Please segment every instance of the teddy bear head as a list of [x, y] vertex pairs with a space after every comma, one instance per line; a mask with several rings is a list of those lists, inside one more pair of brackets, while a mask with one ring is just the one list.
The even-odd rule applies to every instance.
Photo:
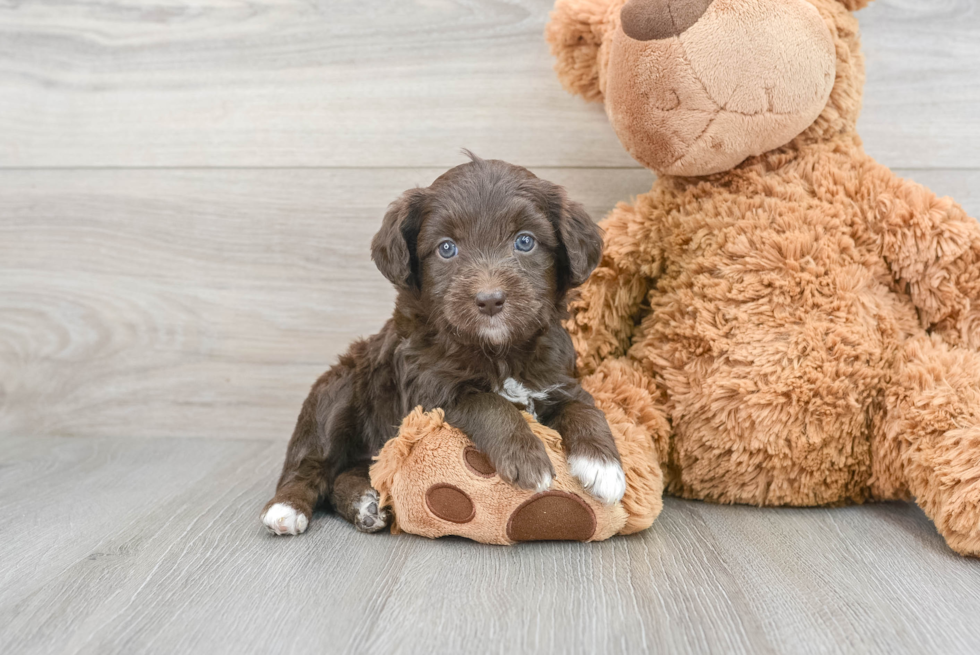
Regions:
[[860, 107], [864, 74], [856, 21], [851, 12], [865, 6], [871, 0], [558, 0], [547, 30], [559, 77], [566, 89], [602, 103], [618, 137], [633, 158], [662, 175], [703, 176], [731, 169], [748, 158], [777, 149], [825, 140], [854, 129]]

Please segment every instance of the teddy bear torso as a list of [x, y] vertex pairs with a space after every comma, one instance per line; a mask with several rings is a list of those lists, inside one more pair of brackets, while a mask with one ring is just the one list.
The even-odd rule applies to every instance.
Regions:
[[902, 342], [921, 330], [913, 304], [895, 282], [866, 218], [876, 199], [862, 190], [880, 167], [865, 156], [830, 151], [799, 158], [775, 169], [749, 165], [706, 183], [665, 177], [635, 203], [632, 220], [650, 231], [655, 272], [627, 355], [662, 389], [672, 427], [666, 462], [668, 488], [672, 493], [724, 502], [808, 505], [865, 500], [871, 493], [873, 436], [884, 405], [883, 400]]

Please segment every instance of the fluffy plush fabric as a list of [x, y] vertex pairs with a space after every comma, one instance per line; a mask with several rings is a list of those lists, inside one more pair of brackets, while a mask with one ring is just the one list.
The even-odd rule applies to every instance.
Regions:
[[[618, 207], [601, 223], [606, 231], [604, 259], [574, 304], [569, 323], [586, 388], [622, 410], [654, 445], [669, 494], [724, 503], [807, 506], [914, 497], [955, 551], [980, 556], [980, 226], [954, 202], [897, 176], [865, 154], [855, 128], [864, 78], [855, 17], [849, 12], [865, 2], [829, 0], [715, 0], [702, 19], [723, 8], [745, 16], [761, 15], [759, 7], [802, 5], [819, 17], [833, 42], [835, 81], [820, 114], [786, 144], [748, 159], [731, 169], [705, 177], [672, 176], [678, 162], [698, 160], [698, 146], [680, 139], [667, 158], [648, 157], [631, 144], [642, 142], [655, 149], [687, 129], [684, 116], [633, 121], [617, 128], [626, 147], [661, 174], [651, 192]], [[547, 34], [558, 60], [557, 70], [566, 87], [591, 99], [603, 98], [614, 123], [621, 106], [636, 114], [663, 115], [655, 96], [634, 85], [635, 96], [610, 108], [612, 76], [659, 67], [644, 44], [617, 50], [619, 1], [560, 0]], [[750, 87], [737, 92], [750, 98], [762, 80], [751, 68], [731, 71]], [[682, 74], [668, 71], [673, 88], [688, 88]], [[728, 44], [703, 41], [697, 46], [726, 53]], [[681, 36], [660, 47], [695, 48]], [[724, 146], [720, 162], [739, 155], [741, 148]], [[686, 32], [692, 40], [700, 22]]]
[[[867, 3], [857, 0], [632, 0], [629, 32], [646, 40], [630, 37], [622, 27], [623, 0], [558, 0], [547, 34], [563, 85], [590, 100], [602, 100], [624, 146], [660, 175], [650, 192], [616, 207], [605, 220], [604, 258], [573, 304], [567, 327], [573, 337], [583, 384], [607, 415], [623, 457], [629, 488], [618, 517], [597, 505], [569, 478], [554, 436], [537, 427], [560, 471], [556, 488], [582, 497], [597, 516], [594, 538], [643, 529], [660, 513], [660, 492], [723, 503], [806, 506], [915, 498], [956, 552], [980, 556], [980, 226], [954, 202], [897, 176], [865, 154], [856, 131], [864, 74], [854, 11]], [[416, 412], [371, 471], [375, 485], [392, 499], [401, 528], [429, 536], [459, 534], [494, 543], [509, 543], [510, 518], [529, 495], [489, 478], [472, 478], [462, 460], [467, 441], [435, 415]], [[466, 525], [432, 517], [425, 491], [438, 483], [458, 486], [472, 501], [474, 518]], [[661, 15], [636, 18], [643, 12], [669, 12], [670, 23]], [[467, 503], [456, 503], [448, 512], [466, 513]], [[450, 490], [436, 500], [456, 499]]]

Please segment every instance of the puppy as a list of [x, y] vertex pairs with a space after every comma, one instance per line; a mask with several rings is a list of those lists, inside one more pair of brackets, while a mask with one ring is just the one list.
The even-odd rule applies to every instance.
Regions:
[[542, 443], [532, 433], [518, 409], [525, 409], [561, 434], [571, 470], [593, 496], [609, 504], [620, 500], [626, 487], [618, 451], [604, 416], [575, 378], [575, 355], [570, 337], [561, 325], [568, 292], [585, 281], [598, 262], [603, 247], [600, 233], [580, 204], [570, 201], [561, 187], [540, 179], [525, 169], [498, 160], [483, 160], [469, 153], [471, 161], [445, 172], [430, 187], [408, 190], [390, 206], [372, 243], [372, 260], [398, 290], [394, 315], [377, 335], [357, 342], [314, 385], [299, 414], [275, 495], [262, 512], [263, 523], [275, 534], [299, 534], [305, 530], [315, 506], [325, 501], [359, 530], [372, 533], [386, 527], [390, 518], [370, 484], [368, 470], [372, 457], [395, 435], [404, 416], [417, 406], [445, 409], [446, 421], [464, 431], [489, 458], [503, 479], [525, 489], [542, 491], [550, 487], [554, 472]]

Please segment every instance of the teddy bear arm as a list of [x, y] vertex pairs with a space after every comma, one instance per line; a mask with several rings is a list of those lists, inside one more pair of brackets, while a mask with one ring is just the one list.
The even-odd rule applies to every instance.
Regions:
[[634, 319], [647, 288], [645, 282], [640, 278], [627, 275], [610, 262], [603, 260], [582, 289], [579, 296], [569, 304], [570, 318], [564, 323], [572, 339], [577, 357], [577, 371], [582, 376], [593, 372], [604, 359], [622, 356], [628, 350], [634, 326]]
[[615, 10], [623, 4], [624, 0], [558, 0], [546, 28], [545, 36], [556, 59], [555, 70], [562, 85], [568, 91], [582, 96], [589, 101], [598, 101], [603, 98], [600, 86], [601, 51], [604, 38], [610, 33], [614, 25]]
[[648, 221], [644, 221], [634, 205], [619, 203], [600, 225], [604, 233], [603, 255], [599, 265], [569, 304], [570, 317], [564, 324], [572, 339], [577, 357], [577, 371], [580, 376], [593, 373], [602, 361], [621, 356], [628, 350], [635, 326], [640, 322], [641, 307], [654, 278], [659, 275], [662, 259], [659, 235], [648, 233]]
[[908, 293], [919, 314], [924, 327], [942, 335], [949, 343], [980, 347], [980, 224], [965, 212], [961, 206], [948, 197], [938, 197], [929, 189], [912, 181], [899, 178], [884, 168], [884, 175], [875, 176], [879, 181], [873, 193], [871, 229], [879, 237], [882, 254], [894, 277]]

